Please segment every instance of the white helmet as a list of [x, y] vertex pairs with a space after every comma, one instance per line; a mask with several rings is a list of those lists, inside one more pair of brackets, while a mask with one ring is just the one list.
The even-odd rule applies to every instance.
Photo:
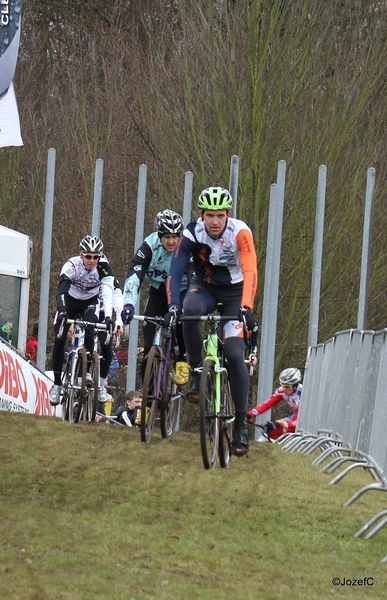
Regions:
[[296, 368], [287, 368], [280, 373], [279, 380], [282, 385], [291, 385], [295, 386], [296, 385], [302, 381], [302, 378], [300, 370]]
[[102, 242], [99, 237], [95, 236], [87, 235], [80, 241], [80, 251], [83, 253], [102, 253], [104, 247]]

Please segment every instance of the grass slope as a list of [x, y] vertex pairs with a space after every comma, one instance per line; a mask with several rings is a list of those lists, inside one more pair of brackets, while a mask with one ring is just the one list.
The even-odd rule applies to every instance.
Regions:
[[[114, 600], [191, 599], [264, 599], [386, 598], [387, 565], [380, 562], [387, 553], [387, 527], [371, 540], [353, 538], [355, 532], [385, 506], [385, 497], [380, 492], [369, 492], [350, 507], [343, 507], [344, 502], [360, 487], [370, 482], [370, 476], [358, 468], [336, 486], [327, 485], [331, 478], [311, 465], [311, 457], [286, 452], [278, 445], [253, 443], [248, 457], [233, 459], [229, 470], [205, 471], [202, 466], [198, 434], [178, 432], [172, 441], [163, 441], [157, 434], [149, 445], [141, 444], [138, 430], [108, 425], [67, 424], [56, 419], [0, 412], [1, 522], [0, 599], [5, 600], [54, 600], [110, 599]], [[372, 585], [331, 585], [334, 577], [346, 580], [373, 578]]]

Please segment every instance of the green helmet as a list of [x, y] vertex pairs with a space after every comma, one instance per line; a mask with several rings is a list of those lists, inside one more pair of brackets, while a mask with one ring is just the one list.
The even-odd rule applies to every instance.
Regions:
[[204, 189], [199, 196], [198, 207], [202, 210], [232, 210], [232, 198], [229, 191], [224, 188], [215, 186]]

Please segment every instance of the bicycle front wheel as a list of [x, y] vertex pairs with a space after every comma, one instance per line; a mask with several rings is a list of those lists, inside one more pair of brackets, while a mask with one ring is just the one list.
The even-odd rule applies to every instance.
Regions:
[[92, 385], [88, 386], [86, 394], [85, 403], [84, 419], [90, 422], [94, 421], [96, 415], [98, 398], [99, 386], [99, 356], [97, 352], [94, 352], [92, 358], [90, 369], [90, 373], [92, 378]]
[[74, 373], [71, 384], [69, 387], [68, 396], [68, 410], [67, 412], [69, 423], [77, 423], [81, 415], [84, 398], [87, 366], [87, 357], [85, 348], [81, 347], [77, 351]]
[[[174, 372], [171, 362], [168, 366], [168, 373], [166, 384], [166, 389], [161, 393], [162, 401], [160, 408], [160, 425], [162, 438], [171, 439], [175, 431], [179, 413], [180, 405], [180, 389], [174, 381]], [[166, 364], [164, 368], [167, 368]]]
[[214, 468], [216, 464], [219, 433], [219, 426], [216, 411], [216, 390], [215, 367], [213, 361], [207, 359], [203, 365], [200, 383], [200, 412], [199, 416], [201, 449], [204, 467], [207, 469]]
[[145, 443], [149, 443], [152, 437], [155, 423], [158, 406], [159, 392], [159, 380], [161, 363], [159, 353], [157, 348], [152, 348], [148, 355], [144, 377], [142, 392], [141, 423], [140, 422], [141, 436], [141, 441]]
[[232, 403], [231, 392], [227, 372], [223, 372], [221, 375], [221, 392], [222, 396], [221, 403], [221, 411], [219, 433], [219, 445], [218, 450], [220, 467], [224, 468], [228, 468], [230, 463], [231, 453], [231, 445], [234, 420], [233, 401]]

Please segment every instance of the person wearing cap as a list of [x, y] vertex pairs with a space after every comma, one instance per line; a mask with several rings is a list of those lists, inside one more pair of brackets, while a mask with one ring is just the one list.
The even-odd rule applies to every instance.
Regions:
[[[193, 256], [194, 274], [183, 303], [184, 315], [189, 316], [205, 315], [215, 311], [218, 303], [223, 303], [223, 314], [234, 316], [240, 320], [231, 320], [225, 323], [225, 355], [227, 360], [230, 385], [235, 408], [234, 434], [232, 444], [233, 455], [241, 456], [247, 453], [249, 448], [247, 416], [249, 377], [244, 361], [245, 345], [243, 330], [240, 323], [243, 314], [248, 330], [252, 331], [256, 325], [256, 320], [252, 311], [258, 282], [257, 259], [252, 232], [245, 222], [232, 217], [232, 197], [228, 190], [219, 186], [212, 186], [202, 191], [198, 199], [199, 218], [189, 224], [184, 230], [176, 246], [167, 282], [168, 308], [171, 313], [179, 312], [179, 290], [183, 274], [190, 256]], [[190, 365], [192, 370], [190, 387], [187, 397], [190, 402], [199, 402], [200, 372], [193, 371], [202, 365], [202, 336], [200, 321], [183, 321], [183, 333]]]
[[290, 367], [283, 370], [280, 374], [279, 378], [280, 386], [274, 392], [272, 396], [252, 409], [247, 412], [248, 418], [253, 418], [267, 411], [282, 401], [285, 401], [292, 411], [291, 415], [283, 419], [272, 421], [267, 421], [264, 427], [264, 431], [268, 435], [270, 439], [276, 439], [286, 433], [294, 433], [296, 428], [299, 407], [301, 399], [302, 387], [302, 377], [299, 368]]

